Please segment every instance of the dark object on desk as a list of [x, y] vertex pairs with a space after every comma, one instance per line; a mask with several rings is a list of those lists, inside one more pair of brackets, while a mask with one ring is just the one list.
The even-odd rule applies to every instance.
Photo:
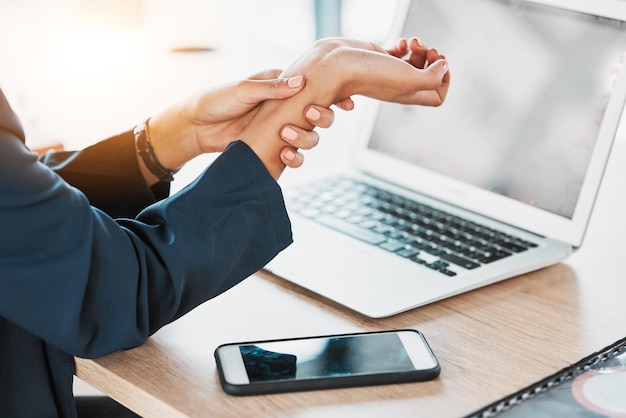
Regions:
[[611, 345], [544, 379], [467, 416], [466, 418], [487, 418], [502, 415], [507, 418], [518, 417], [546, 418], [558, 416], [569, 417], [626, 417], [626, 337]]
[[362, 333], [225, 344], [214, 350], [222, 387], [228, 393], [234, 395], [249, 395], [371, 385], [390, 384], [431, 380], [440, 374], [440, 366], [422, 334], [414, 330], [394, 330]]

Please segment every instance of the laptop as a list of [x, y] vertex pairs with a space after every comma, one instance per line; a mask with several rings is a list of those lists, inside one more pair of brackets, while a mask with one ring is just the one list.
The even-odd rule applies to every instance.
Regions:
[[580, 248], [625, 104], [626, 86], [622, 67], [626, 45], [626, 2], [617, 0], [413, 0], [399, 3], [399, 20], [393, 38], [417, 36], [447, 56], [451, 71], [451, 85], [444, 105], [434, 108], [367, 101], [367, 110], [356, 121], [362, 129], [349, 161], [339, 171], [322, 175], [306, 184], [284, 188], [286, 205], [292, 221], [294, 243], [268, 264], [265, 270], [373, 319], [387, 317], [560, 262]]

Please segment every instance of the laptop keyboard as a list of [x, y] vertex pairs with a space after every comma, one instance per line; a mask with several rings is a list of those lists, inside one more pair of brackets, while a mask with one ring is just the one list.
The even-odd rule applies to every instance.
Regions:
[[474, 222], [345, 176], [324, 180], [302, 187], [295, 193], [286, 195], [287, 209], [335, 230], [427, 267], [447, 276], [455, 276], [465, 270], [472, 270], [537, 246], [532, 243]]

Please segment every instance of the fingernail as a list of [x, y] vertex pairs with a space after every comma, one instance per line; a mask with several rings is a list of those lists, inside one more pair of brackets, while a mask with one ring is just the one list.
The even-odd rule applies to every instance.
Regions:
[[287, 83], [290, 88], [295, 88], [300, 87], [303, 81], [303, 77], [304, 76], [300, 75], [290, 78], [289, 78]]
[[293, 140], [297, 139], [297, 132], [293, 129], [289, 127], [285, 127], [282, 131], [281, 135], [283, 139], [289, 140], [293, 141]]
[[307, 118], [312, 121], [317, 121], [320, 117], [321, 116], [320, 112], [316, 109], [312, 107], [307, 110], [306, 115]]
[[293, 150], [289, 150], [285, 152], [284, 156], [286, 159], [290, 161], [294, 159], [295, 157], [295, 152], [291, 151]]

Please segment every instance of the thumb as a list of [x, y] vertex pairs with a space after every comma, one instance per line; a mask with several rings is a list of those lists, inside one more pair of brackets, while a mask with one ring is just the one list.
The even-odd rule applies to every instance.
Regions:
[[438, 60], [429, 66], [428, 65], [428, 70], [432, 72], [436, 75], [437, 80], [442, 80], [445, 75], [448, 71], [448, 64], [446, 60], [444, 59], [438, 59]]
[[284, 99], [292, 96], [301, 91], [305, 83], [304, 77], [300, 75], [288, 78], [278, 78], [262, 80], [244, 80], [241, 84], [242, 89], [240, 91], [245, 102], [250, 103], [258, 103], [265, 100], [274, 99]]

